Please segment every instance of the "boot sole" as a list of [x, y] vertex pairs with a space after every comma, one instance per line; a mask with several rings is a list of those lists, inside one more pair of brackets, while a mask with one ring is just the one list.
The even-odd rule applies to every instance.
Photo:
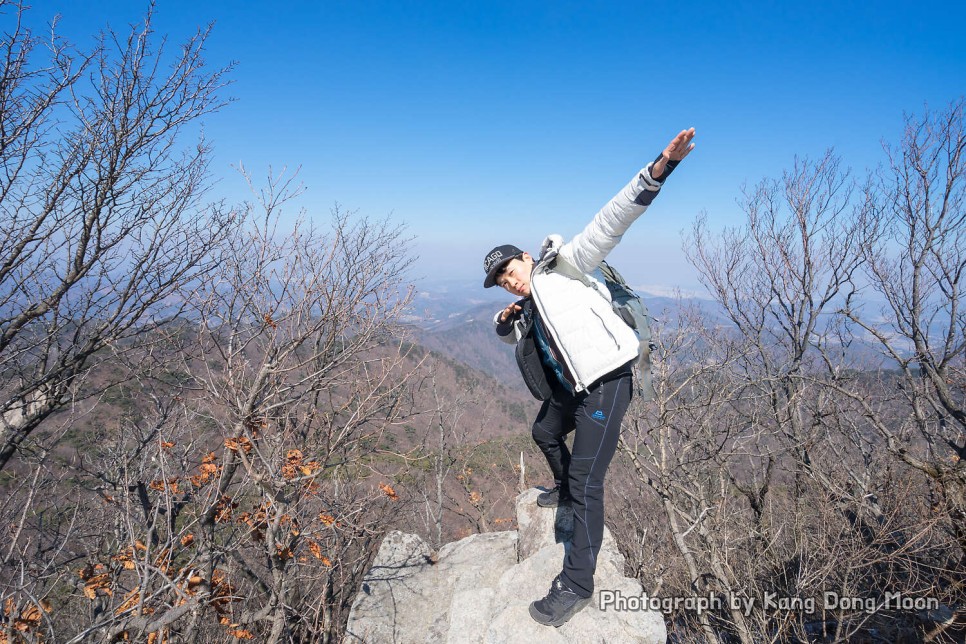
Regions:
[[562, 615], [556, 619], [550, 619], [538, 611], [535, 607], [536, 602], [532, 602], [529, 607], [529, 612], [532, 618], [540, 624], [552, 626], [558, 628], [571, 619], [575, 614], [581, 610], [591, 601], [592, 596], [575, 602], [573, 606]]

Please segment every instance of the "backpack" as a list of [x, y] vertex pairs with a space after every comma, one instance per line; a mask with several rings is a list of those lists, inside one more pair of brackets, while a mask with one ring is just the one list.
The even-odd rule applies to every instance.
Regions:
[[[612, 306], [615, 312], [638, 336], [640, 344], [638, 354], [637, 371], [639, 387], [639, 393], [644, 400], [653, 400], [655, 396], [652, 379], [650, 355], [655, 346], [652, 341], [650, 326], [651, 317], [642, 298], [634, 292], [617, 270], [603, 260], [598, 267], [603, 277], [603, 281], [610, 294]], [[558, 256], [554, 260], [550, 268], [566, 276], [579, 281], [588, 287], [596, 289], [587, 275]]]

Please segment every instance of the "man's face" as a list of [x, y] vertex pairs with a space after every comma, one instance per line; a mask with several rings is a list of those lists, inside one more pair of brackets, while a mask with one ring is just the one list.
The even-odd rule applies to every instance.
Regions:
[[503, 270], [496, 278], [495, 283], [517, 297], [530, 297], [530, 278], [533, 266], [533, 262], [532, 258], [528, 253], [524, 253], [520, 258], [515, 258], [509, 261]]

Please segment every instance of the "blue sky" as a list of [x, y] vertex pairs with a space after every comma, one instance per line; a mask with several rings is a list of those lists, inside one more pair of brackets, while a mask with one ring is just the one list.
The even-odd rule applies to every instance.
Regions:
[[[778, 175], [798, 156], [819, 156], [830, 146], [859, 173], [881, 161], [881, 141], [900, 138], [903, 113], [942, 106], [966, 92], [966, 48], [963, 44], [964, 3], [820, 2], [775, 4], [740, 2], [383, 2], [367, 1], [278, 2], [157, 0], [154, 27], [178, 42], [209, 21], [216, 23], [207, 47], [210, 65], [237, 63], [227, 95], [236, 99], [227, 109], [206, 119], [205, 132], [217, 152], [211, 169], [222, 179], [215, 190], [232, 201], [246, 197], [232, 166], [242, 162], [258, 178], [272, 168], [298, 168], [307, 190], [300, 203], [324, 223], [333, 204], [407, 224], [419, 257], [413, 276], [482, 279], [481, 258], [494, 245], [510, 242], [535, 251], [546, 233], [572, 235], [682, 127], [697, 127], [697, 148], [675, 174], [650, 211], [630, 231], [612, 258], [631, 283], [695, 288], [696, 278], [682, 257], [680, 232], [703, 210], [715, 228], [740, 221], [740, 186]], [[60, 12], [59, 32], [84, 47], [105, 24], [121, 29], [141, 16], [147, 3], [119, 0], [79, 3], [51, 0], [35, 3], [30, 22], [40, 26]]]

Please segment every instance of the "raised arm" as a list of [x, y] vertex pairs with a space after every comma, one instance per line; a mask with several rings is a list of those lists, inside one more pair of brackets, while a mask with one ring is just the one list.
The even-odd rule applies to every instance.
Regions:
[[694, 147], [695, 129], [691, 128], [677, 134], [655, 160], [642, 169], [626, 186], [599, 211], [585, 229], [561, 248], [560, 254], [566, 261], [584, 272], [592, 272], [618, 243], [628, 228], [647, 208], [656, 196], [663, 182], [671, 173], [678, 163], [686, 157]]

